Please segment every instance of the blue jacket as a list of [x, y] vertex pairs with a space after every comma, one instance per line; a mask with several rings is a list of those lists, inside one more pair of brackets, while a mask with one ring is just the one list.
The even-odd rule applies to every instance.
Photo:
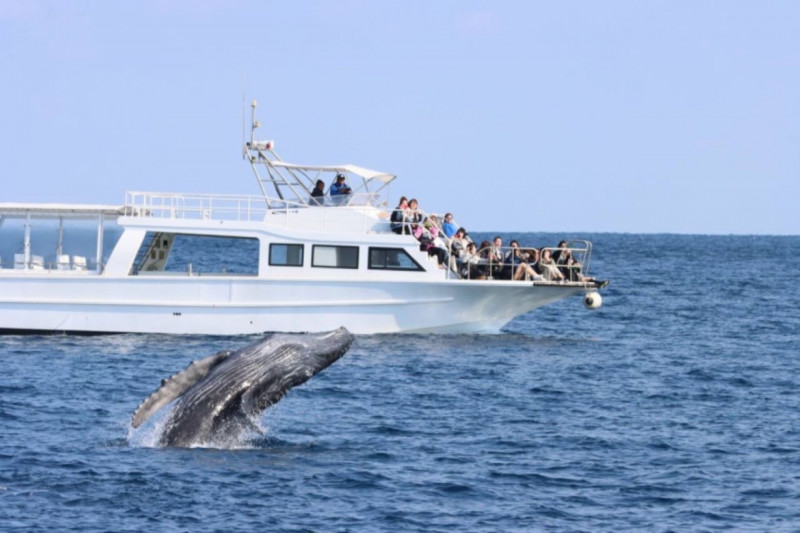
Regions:
[[347, 194], [350, 194], [351, 190], [345, 183], [339, 184], [340, 183], [335, 183], [330, 186], [329, 193], [332, 196]]

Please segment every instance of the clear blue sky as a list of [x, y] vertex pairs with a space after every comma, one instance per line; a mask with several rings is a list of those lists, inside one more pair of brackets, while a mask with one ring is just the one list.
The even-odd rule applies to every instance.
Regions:
[[0, 201], [122, 203], [125, 190], [258, 193], [252, 173], [240, 156], [242, 90], [259, 101], [263, 138], [274, 138], [285, 161], [313, 164], [351, 163], [397, 174], [392, 201], [401, 194], [418, 197], [426, 211], [455, 211], [457, 220], [473, 230], [800, 234], [800, 2], [675, 1], [575, 2], [497, 1], [282, 1], [192, 0], [127, 2], [0, 0]]

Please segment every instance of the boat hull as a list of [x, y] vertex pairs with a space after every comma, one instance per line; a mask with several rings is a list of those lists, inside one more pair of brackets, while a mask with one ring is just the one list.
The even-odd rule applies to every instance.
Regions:
[[141, 333], [235, 335], [267, 332], [320, 332], [343, 326], [358, 334], [401, 333], [495, 333], [515, 317], [558, 300], [587, 291], [583, 285], [535, 284], [528, 282], [447, 280], [437, 282], [377, 281], [353, 281], [343, 284], [341, 280], [266, 280], [254, 277], [150, 276], [111, 278], [100, 276], [85, 278], [42, 275], [0, 280], [0, 332]]

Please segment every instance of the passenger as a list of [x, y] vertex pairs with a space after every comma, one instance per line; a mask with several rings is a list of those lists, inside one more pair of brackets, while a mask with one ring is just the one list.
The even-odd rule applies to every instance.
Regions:
[[422, 222], [423, 217], [419, 209], [419, 205], [416, 199], [412, 198], [408, 203], [408, 208], [405, 213], [406, 221], [412, 225], [418, 224]]
[[489, 248], [489, 252], [486, 258], [489, 260], [490, 272], [492, 278], [503, 279], [504, 273], [504, 255], [502, 249], [503, 245], [503, 241], [500, 236], [496, 236], [493, 241], [493, 245]]
[[548, 281], [562, 281], [566, 278], [559, 270], [556, 265], [551, 256], [551, 250], [547, 248], [544, 248], [541, 253], [539, 264], [540, 268], [539, 273]]
[[503, 256], [503, 266], [500, 277], [506, 280], [516, 279], [515, 274], [520, 263], [519, 250], [520, 252], [518, 241], [512, 239], [509, 244], [509, 251]]
[[427, 219], [421, 224], [415, 224], [414, 235], [420, 243], [420, 250], [428, 252], [429, 256], [436, 256], [439, 268], [447, 268], [446, 264], [449, 264], [447, 251], [443, 244], [438, 236], [439, 230], [434, 221]]
[[478, 252], [482, 260], [481, 264], [482, 268], [485, 272], [485, 277], [488, 279], [493, 279], [492, 270], [493, 261], [492, 260], [492, 243], [487, 240], [483, 240], [478, 247]]
[[453, 217], [452, 213], [446, 213], [444, 217], [444, 221], [442, 229], [443, 229], [444, 233], [448, 238], [452, 238], [457, 232], [458, 228], [453, 221]]
[[561, 272], [567, 280], [571, 278], [570, 270], [567, 265], [572, 257], [571, 252], [568, 247], [566, 241], [563, 240], [559, 242], [557, 249], [553, 252], [552, 257]]
[[545, 279], [533, 269], [530, 263], [531, 255], [529, 251], [521, 249], [516, 240], [512, 240], [510, 244], [512, 249], [506, 257], [506, 265], [510, 265], [511, 270], [513, 273], [511, 279], [515, 281], [524, 280], [529, 280], [540, 281]]
[[[330, 197], [343, 197], [351, 194], [352, 190], [345, 182], [345, 178], [344, 174], [338, 173], [334, 184], [332, 184], [329, 190]], [[337, 201], [334, 203], [341, 204], [346, 202], [346, 198], [336, 198]]]
[[431, 234], [434, 240], [434, 244], [445, 249], [449, 249], [449, 238], [444, 233], [441, 222], [437, 216], [433, 214], [424, 221], [424, 226]]
[[413, 198], [408, 201], [408, 206], [404, 213], [404, 227], [407, 228], [408, 232], [416, 236], [416, 228], [422, 221], [422, 215], [418, 207], [418, 201]]
[[539, 262], [540, 258], [540, 254], [538, 249], [534, 248], [530, 248], [525, 251], [524, 254], [527, 258], [527, 262], [538, 275], [542, 274], [541, 266]]
[[402, 196], [399, 201], [398, 205], [393, 211], [390, 218], [390, 223], [392, 231], [398, 234], [409, 234], [410, 230], [404, 223], [406, 210], [408, 209], [408, 201], [406, 197]]
[[441, 224], [438, 218], [434, 213], [424, 220], [424, 226], [429, 230], [434, 227], [437, 229], [437, 233], [441, 228]]
[[458, 228], [454, 235], [451, 239], [450, 244], [451, 255], [455, 257], [458, 261], [462, 261], [465, 253], [466, 253], [466, 248], [470, 241], [468, 240], [466, 231], [464, 227]]
[[[462, 277], [479, 280], [486, 279], [487, 275], [486, 273], [487, 261], [479, 252], [474, 242], [469, 242], [466, 249], [463, 266], [461, 272]], [[488, 246], [489, 242], [484, 243]]]
[[[566, 241], [563, 240], [558, 243], [557, 250], [554, 251], [552, 255], [553, 259], [557, 263], [566, 263], [566, 257], [571, 256], [571, 253], [567, 245]], [[567, 256], [563, 259], [562, 261], [562, 256]]]
[[501, 278], [507, 280], [518, 280], [523, 278], [526, 271], [523, 267], [523, 263], [525, 263], [526, 268], [528, 264], [523, 261], [520, 252], [518, 241], [512, 239], [509, 244], [510, 249], [505, 255], [503, 261], [503, 269], [501, 274]]
[[311, 197], [309, 201], [310, 205], [324, 205], [324, 190], [325, 184], [323, 180], [317, 180], [314, 188], [311, 193]]
[[592, 282], [596, 282], [595, 278], [583, 275], [582, 272], [582, 265], [573, 258], [571, 256], [568, 260], [566, 267], [568, 270], [569, 274], [566, 278], [571, 281]]
[[450, 258], [450, 268], [455, 272], [461, 273], [464, 261], [467, 245], [471, 242], [468, 238], [465, 228], [459, 228], [450, 240], [448, 249]]
[[594, 278], [582, 275], [582, 266], [573, 256], [565, 240], [558, 243], [558, 248], [553, 254], [553, 258], [560, 271], [564, 276], [564, 278], [570, 281], [595, 281]]

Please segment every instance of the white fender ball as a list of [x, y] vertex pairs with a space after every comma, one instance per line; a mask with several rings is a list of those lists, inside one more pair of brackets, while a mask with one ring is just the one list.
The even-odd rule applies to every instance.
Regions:
[[584, 305], [587, 309], [593, 310], [599, 308], [602, 304], [602, 298], [599, 292], [590, 292], [584, 295], [583, 301]]

